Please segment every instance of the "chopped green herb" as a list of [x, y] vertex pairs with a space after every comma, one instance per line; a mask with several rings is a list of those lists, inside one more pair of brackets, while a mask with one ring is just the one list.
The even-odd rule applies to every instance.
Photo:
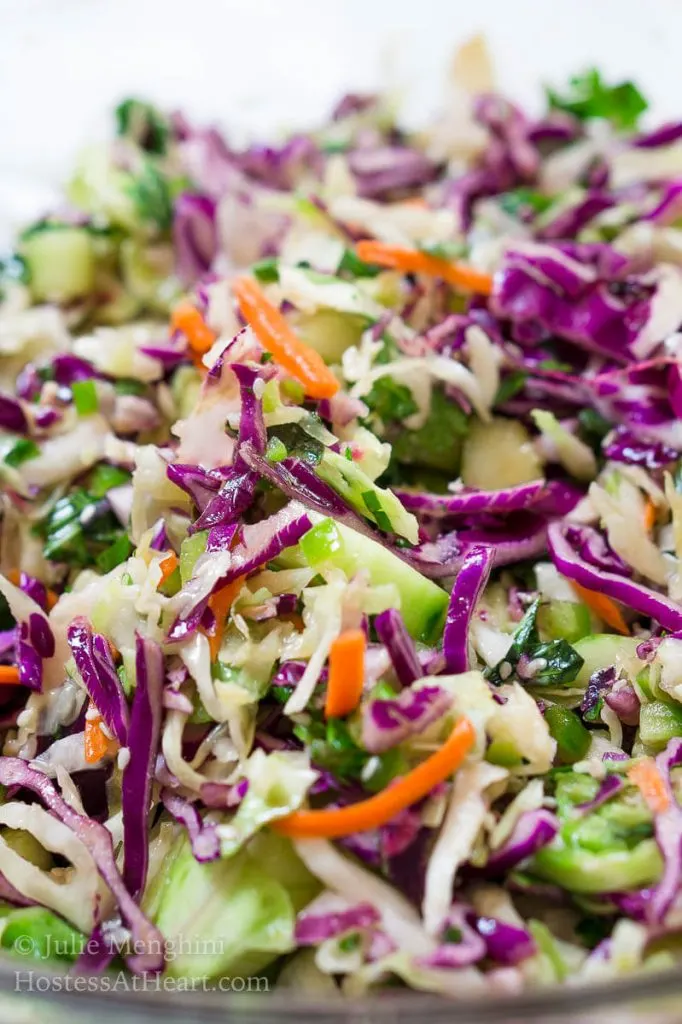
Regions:
[[265, 284], [279, 281], [278, 259], [274, 257], [270, 257], [261, 260], [253, 264], [251, 269], [254, 276], [258, 281]]
[[90, 494], [80, 487], [59, 499], [54, 505], [46, 517], [33, 527], [33, 532], [44, 541], [43, 555], [48, 559], [82, 568], [96, 564], [97, 556], [113, 545], [123, 532], [119, 522], [107, 502]]
[[87, 379], [74, 382], [71, 386], [71, 390], [75, 406], [79, 416], [86, 416], [91, 415], [97, 412], [99, 407], [97, 392], [95, 382], [91, 379]]
[[505, 375], [501, 381], [494, 399], [494, 405], [498, 406], [503, 404], [524, 389], [528, 375], [525, 371], [515, 370]]
[[407, 386], [396, 381], [389, 376], [385, 376], [375, 381], [370, 391], [363, 399], [365, 403], [385, 424], [393, 422], [401, 423], [408, 417], [417, 412], [418, 408], [411, 391]]
[[362, 492], [361, 496], [368, 510], [380, 528], [387, 532], [392, 532], [393, 528], [389, 517], [384, 510], [379, 497], [375, 491], [369, 490]]
[[[574, 680], [585, 661], [565, 639], [555, 640], [544, 643], [540, 642], [536, 621], [540, 601], [538, 597], [528, 609], [514, 634], [513, 641], [506, 656], [495, 667], [487, 669], [485, 673], [492, 684], [499, 685], [508, 680], [515, 674], [528, 686], [559, 686]], [[524, 657], [523, 670], [519, 670], [519, 663]]]
[[25, 462], [36, 457], [40, 454], [40, 450], [38, 446], [34, 441], [24, 438], [19, 438], [7, 453], [4, 458], [4, 462], [11, 467], [16, 468]]
[[636, 128], [639, 117], [648, 107], [648, 103], [633, 82], [625, 81], [611, 87], [604, 82], [599, 71], [593, 68], [571, 78], [566, 92], [563, 96], [549, 87], [546, 91], [549, 104], [551, 108], [563, 110], [574, 115], [582, 120], [597, 118], [608, 120], [618, 129], [625, 130]]
[[119, 467], [111, 465], [107, 463], [99, 463], [91, 472], [87, 488], [89, 493], [96, 498], [101, 498], [105, 496], [109, 490], [127, 483], [131, 480], [131, 473]]
[[147, 390], [147, 386], [144, 382], [131, 378], [120, 378], [114, 382], [114, 388], [117, 394], [122, 395], [142, 396], [146, 394]]
[[344, 952], [352, 952], [359, 948], [361, 941], [361, 935], [357, 932], [353, 932], [340, 939], [338, 945], [340, 950]]
[[128, 186], [128, 193], [134, 204], [141, 220], [152, 225], [161, 232], [167, 231], [171, 227], [173, 210], [167, 182], [148, 158], [141, 172], [131, 180]]
[[431, 410], [423, 426], [415, 430], [401, 428], [394, 438], [390, 430], [387, 435], [393, 446], [392, 456], [395, 461], [411, 465], [416, 465], [456, 475], [460, 466], [462, 442], [469, 429], [469, 417], [455, 401], [448, 399], [440, 388], [434, 388], [431, 397]]
[[553, 202], [553, 197], [542, 194], [529, 188], [522, 187], [497, 196], [497, 200], [503, 211], [511, 216], [516, 217], [530, 211], [534, 214], [539, 214], [545, 211]]
[[121, 102], [116, 108], [115, 113], [117, 132], [119, 136], [129, 137], [143, 149], [153, 154], [165, 154], [170, 134], [170, 128], [167, 119], [150, 104], [135, 98], [130, 98]]
[[345, 272], [353, 278], [362, 277], [374, 277], [381, 273], [381, 268], [365, 262], [360, 259], [352, 249], [345, 248], [337, 269], [338, 273]]

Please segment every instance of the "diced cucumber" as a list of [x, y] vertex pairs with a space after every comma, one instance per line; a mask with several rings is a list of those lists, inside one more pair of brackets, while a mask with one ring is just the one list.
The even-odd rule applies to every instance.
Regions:
[[194, 567], [198, 559], [205, 551], [208, 537], [208, 531], [204, 530], [196, 533], [184, 539], [181, 544], [179, 565], [181, 580], [183, 586], [191, 579]]
[[300, 547], [309, 565], [315, 567], [328, 563], [341, 569], [349, 576], [363, 569], [368, 572], [373, 586], [394, 582], [401, 597], [401, 610], [407, 629], [414, 638], [426, 642], [432, 641], [440, 632], [448, 602], [448, 594], [380, 544], [329, 518], [319, 523], [302, 538]]
[[162, 313], [167, 311], [172, 302], [178, 298], [178, 289], [171, 280], [174, 267], [174, 255], [171, 245], [146, 245], [134, 238], [123, 240], [120, 249], [121, 270], [125, 285], [130, 294], [147, 308]]
[[461, 474], [463, 482], [466, 486], [489, 490], [496, 490], [517, 485], [541, 478], [543, 474], [542, 467], [528, 432], [520, 422], [502, 418], [494, 418], [489, 423], [473, 420], [463, 446]]
[[344, 314], [333, 310], [322, 309], [312, 314], [299, 314], [294, 321], [294, 326], [297, 333], [308, 345], [316, 350], [327, 363], [339, 363], [344, 352], [350, 347], [359, 343], [361, 336], [367, 325], [367, 318], [349, 314]]
[[52, 302], [63, 303], [86, 296], [93, 291], [95, 280], [95, 261], [92, 240], [88, 232], [82, 228], [53, 226], [34, 231], [23, 241], [21, 251], [29, 271], [31, 295], [36, 302]]
[[591, 634], [591, 620], [589, 611], [585, 605], [575, 602], [558, 600], [539, 606], [536, 620], [539, 630], [550, 639], [565, 639], [571, 644]]
[[178, 418], [183, 419], [190, 415], [198, 399], [201, 386], [201, 376], [194, 366], [182, 365], [176, 371], [171, 382], [171, 391], [177, 410]]
[[415, 516], [406, 510], [398, 498], [390, 490], [380, 487], [372, 481], [358, 464], [333, 451], [325, 450], [322, 458], [316, 468], [316, 473], [363, 516], [372, 520], [384, 531], [396, 533], [414, 543], [418, 541], [418, 524]]
[[592, 674], [598, 670], [614, 666], [619, 668], [637, 660], [636, 649], [641, 642], [636, 638], [620, 636], [609, 634], [591, 634], [576, 642], [573, 649], [583, 658], [584, 663], [575, 681], [575, 687], [587, 685]]
[[654, 701], [642, 705], [640, 712], [639, 735], [642, 742], [656, 751], [663, 749], [672, 738], [682, 736], [682, 706], [658, 701]]

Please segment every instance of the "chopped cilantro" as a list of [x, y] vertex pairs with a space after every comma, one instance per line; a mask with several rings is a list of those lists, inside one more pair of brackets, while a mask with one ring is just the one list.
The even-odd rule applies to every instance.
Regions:
[[18, 438], [4, 458], [4, 462], [10, 466], [16, 468], [25, 462], [39, 455], [40, 451], [39, 447], [34, 441], [24, 438]]
[[583, 120], [598, 118], [610, 121], [617, 129], [628, 130], [636, 128], [639, 117], [648, 108], [648, 103], [634, 83], [625, 81], [613, 86], [606, 85], [598, 69], [592, 68], [570, 79], [566, 92], [562, 95], [550, 88], [546, 90], [550, 107], [568, 112]]

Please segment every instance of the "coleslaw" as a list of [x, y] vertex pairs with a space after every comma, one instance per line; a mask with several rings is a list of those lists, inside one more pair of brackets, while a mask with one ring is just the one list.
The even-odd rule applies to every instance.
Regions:
[[353, 997], [394, 985], [448, 996], [579, 983], [676, 963], [682, 896], [682, 123], [643, 130], [644, 97], [631, 82], [609, 85], [596, 70], [577, 76], [534, 118], [489, 89], [487, 57], [475, 40], [457, 67], [442, 115], [418, 132], [405, 131], [389, 97], [348, 94], [322, 126], [275, 143], [235, 149], [221, 133], [132, 98], [118, 105], [114, 140], [84, 152], [60, 206], [24, 229], [0, 267], [0, 467], [2, 491], [0, 642], [0, 948], [51, 962], [61, 941], [68, 971], [158, 973], [192, 979], [257, 975], [307, 994]]

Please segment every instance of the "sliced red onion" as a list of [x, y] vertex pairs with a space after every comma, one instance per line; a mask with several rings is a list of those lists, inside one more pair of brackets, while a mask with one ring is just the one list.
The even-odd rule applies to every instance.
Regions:
[[51, 781], [42, 773], [34, 769], [21, 759], [13, 757], [0, 757], [0, 784], [9, 787], [19, 786], [28, 788], [38, 796], [49, 812], [69, 827], [88, 849], [97, 867], [99, 873], [115, 898], [121, 914], [133, 937], [135, 952], [128, 959], [128, 965], [135, 973], [156, 972], [162, 969], [164, 957], [164, 939], [161, 933], [147, 918], [130, 895], [117, 868], [111, 835], [105, 827], [97, 822], [76, 812], [58, 793]]
[[423, 675], [414, 644], [406, 628], [400, 612], [395, 609], [387, 609], [375, 618], [374, 625], [377, 635], [388, 651], [396, 675], [400, 683], [404, 686], [408, 686]]
[[490, 855], [484, 869], [487, 875], [503, 875], [532, 856], [539, 850], [550, 843], [559, 830], [559, 823], [555, 815], [544, 809], [526, 811], [521, 814], [511, 834], [504, 844]]
[[473, 547], [467, 554], [454, 583], [449, 602], [443, 638], [443, 649], [446, 661], [446, 671], [455, 674], [466, 672], [469, 667], [468, 636], [470, 622], [476, 606], [487, 584], [493, 564], [494, 552], [491, 547]]
[[149, 812], [153, 771], [158, 751], [162, 716], [162, 699], [164, 679], [164, 660], [160, 646], [155, 642], [136, 634], [135, 689], [131, 710], [128, 748], [130, 755], [123, 773], [121, 786], [124, 851], [123, 879], [133, 898], [137, 899], [144, 889], [147, 874], [149, 845]]
[[605, 702], [617, 715], [623, 724], [631, 726], [638, 726], [640, 715], [640, 702], [636, 692], [629, 683], [605, 694], [604, 698]]
[[122, 746], [128, 746], [130, 719], [127, 701], [115, 666], [108, 641], [103, 635], [95, 633], [87, 619], [78, 616], [70, 625], [67, 632], [67, 638], [77, 668], [89, 697], [111, 733]]
[[197, 861], [204, 863], [216, 860], [220, 854], [220, 842], [215, 823], [209, 822], [204, 822], [193, 804], [165, 788], [161, 794], [161, 800], [169, 814], [177, 821], [185, 827], [189, 838], [193, 854]]

